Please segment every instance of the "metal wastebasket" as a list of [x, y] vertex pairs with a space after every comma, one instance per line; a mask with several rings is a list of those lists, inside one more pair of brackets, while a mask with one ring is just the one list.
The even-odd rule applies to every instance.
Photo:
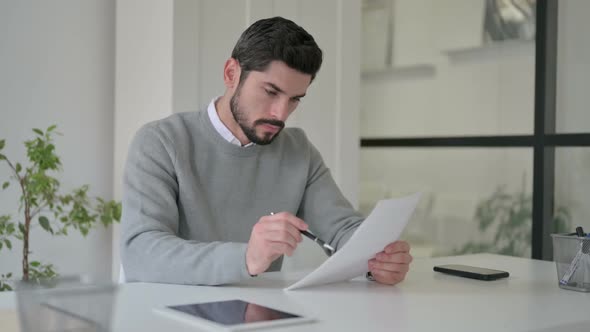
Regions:
[[552, 234], [553, 246], [553, 254], [556, 265], [558, 282], [560, 288], [585, 292], [590, 292], [590, 237], [581, 237], [569, 234]]

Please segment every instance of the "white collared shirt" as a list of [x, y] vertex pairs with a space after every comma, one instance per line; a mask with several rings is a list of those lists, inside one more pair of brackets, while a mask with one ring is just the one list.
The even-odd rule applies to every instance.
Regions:
[[[219, 117], [215, 105], [216, 100], [220, 97], [217, 97], [212, 99], [212, 100], [208, 106], [207, 112], [210, 119], [214, 127], [219, 134], [226, 140], [232, 144], [242, 146], [242, 144], [223, 123]], [[255, 143], [252, 142], [248, 143], [242, 147], [247, 147], [255, 145]]]

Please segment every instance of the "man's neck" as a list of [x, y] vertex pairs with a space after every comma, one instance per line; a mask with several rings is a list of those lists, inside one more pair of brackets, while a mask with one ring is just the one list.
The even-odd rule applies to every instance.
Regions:
[[244, 134], [238, 123], [235, 120], [231, 113], [230, 104], [230, 97], [223, 95], [215, 102], [215, 106], [218, 115], [221, 121], [240, 142], [244, 146], [250, 143], [250, 141]]

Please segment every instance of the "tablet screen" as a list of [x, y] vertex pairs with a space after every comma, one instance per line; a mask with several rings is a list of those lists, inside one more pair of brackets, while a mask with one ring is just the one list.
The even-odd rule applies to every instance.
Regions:
[[174, 310], [211, 321], [222, 325], [229, 326], [259, 322], [281, 320], [297, 318], [302, 317], [297, 315], [270, 308], [249, 302], [238, 300], [223, 301], [172, 306], [166, 307]]

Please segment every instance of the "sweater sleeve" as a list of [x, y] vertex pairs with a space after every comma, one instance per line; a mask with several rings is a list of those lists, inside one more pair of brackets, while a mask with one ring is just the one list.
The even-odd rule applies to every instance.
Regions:
[[245, 259], [247, 244], [230, 242], [210, 242], [206, 243], [183, 239], [178, 236], [179, 220], [179, 212], [177, 202], [179, 187], [175, 172], [175, 151], [172, 142], [154, 125], [146, 125], [138, 131], [130, 147], [124, 173], [123, 211], [121, 233], [121, 255], [124, 272], [128, 281], [158, 282], [166, 283], [214, 285], [237, 282], [248, 276]]
[[348, 200], [344, 197], [333, 178], [330, 171], [326, 166], [318, 150], [308, 140], [310, 164], [306, 187], [298, 214], [298, 216], [310, 225], [310, 229], [317, 234], [320, 238], [329, 243], [337, 250], [343, 246], [348, 240], [356, 229], [364, 219], [362, 215], [352, 207]]

